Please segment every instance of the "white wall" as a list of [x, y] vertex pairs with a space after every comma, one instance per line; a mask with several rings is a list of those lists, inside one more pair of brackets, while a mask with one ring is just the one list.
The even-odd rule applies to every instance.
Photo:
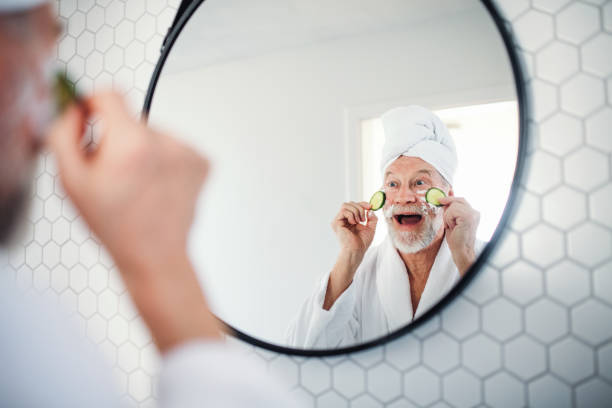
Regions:
[[[343, 201], [360, 197], [345, 197], [344, 111], [353, 107], [400, 100], [422, 103], [416, 96], [438, 96], [437, 106], [445, 106], [444, 95], [495, 87], [506, 87], [505, 99], [513, 99], [512, 81], [498, 35], [482, 10], [472, 10], [406, 29], [340, 39], [233, 61], [162, 77], [157, 88], [150, 117], [151, 123], [171, 129], [194, 144], [213, 160], [214, 173], [206, 190], [206, 199], [194, 233], [192, 251], [216, 312], [231, 324], [257, 337], [280, 344], [290, 319], [318, 281], [333, 265], [338, 248], [329, 224]], [[465, 99], [464, 104], [483, 102]], [[167, 64], [171, 71], [172, 53]], [[207, 44], [203, 43], [201, 52], [206, 52]]]

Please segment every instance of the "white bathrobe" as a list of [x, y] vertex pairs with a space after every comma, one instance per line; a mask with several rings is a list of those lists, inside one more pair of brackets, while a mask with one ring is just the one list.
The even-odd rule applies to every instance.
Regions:
[[[445, 238], [442, 243], [431, 270], [416, 311], [413, 312], [408, 274], [404, 263], [389, 236], [382, 244], [367, 251], [361, 264], [357, 270], [353, 281], [328, 311], [323, 309], [329, 274], [325, 275], [315, 292], [304, 303], [297, 317], [291, 324], [287, 333], [287, 339], [291, 347], [321, 349], [346, 347], [381, 337], [404, 326], [433, 306], [456, 284], [460, 276]], [[477, 256], [481, 251], [485, 243], [476, 241]]]

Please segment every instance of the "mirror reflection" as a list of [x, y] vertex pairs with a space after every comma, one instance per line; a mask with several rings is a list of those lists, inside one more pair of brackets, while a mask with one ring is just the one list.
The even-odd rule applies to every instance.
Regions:
[[365, 2], [274, 1], [207, 0], [197, 9], [172, 48], [155, 91], [149, 119], [153, 125], [171, 129], [210, 158], [213, 169], [191, 234], [190, 251], [214, 311], [223, 321], [254, 338], [278, 345], [304, 349], [325, 349], [351, 346], [383, 336], [417, 319], [449, 292], [474, 262], [494, 232], [508, 197], [515, 167], [518, 142], [518, 114], [511, 67], [501, 39], [486, 9], [477, 1], [426, 0]]

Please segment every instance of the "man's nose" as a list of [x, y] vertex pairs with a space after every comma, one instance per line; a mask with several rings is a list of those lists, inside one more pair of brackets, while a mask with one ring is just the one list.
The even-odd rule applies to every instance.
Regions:
[[417, 200], [417, 194], [410, 188], [406, 186], [402, 186], [399, 190], [398, 193], [395, 198], [395, 202], [398, 204], [415, 203]]

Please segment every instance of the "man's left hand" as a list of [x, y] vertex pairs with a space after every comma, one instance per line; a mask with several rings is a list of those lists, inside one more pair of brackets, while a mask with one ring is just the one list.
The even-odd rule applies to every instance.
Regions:
[[463, 276], [476, 259], [475, 248], [476, 231], [479, 223], [480, 215], [478, 211], [474, 210], [464, 198], [451, 196], [447, 196], [439, 200], [440, 204], [444, 205], [444, 222], [446, 233], [446, 237], [452, 256], [461, 276]]

